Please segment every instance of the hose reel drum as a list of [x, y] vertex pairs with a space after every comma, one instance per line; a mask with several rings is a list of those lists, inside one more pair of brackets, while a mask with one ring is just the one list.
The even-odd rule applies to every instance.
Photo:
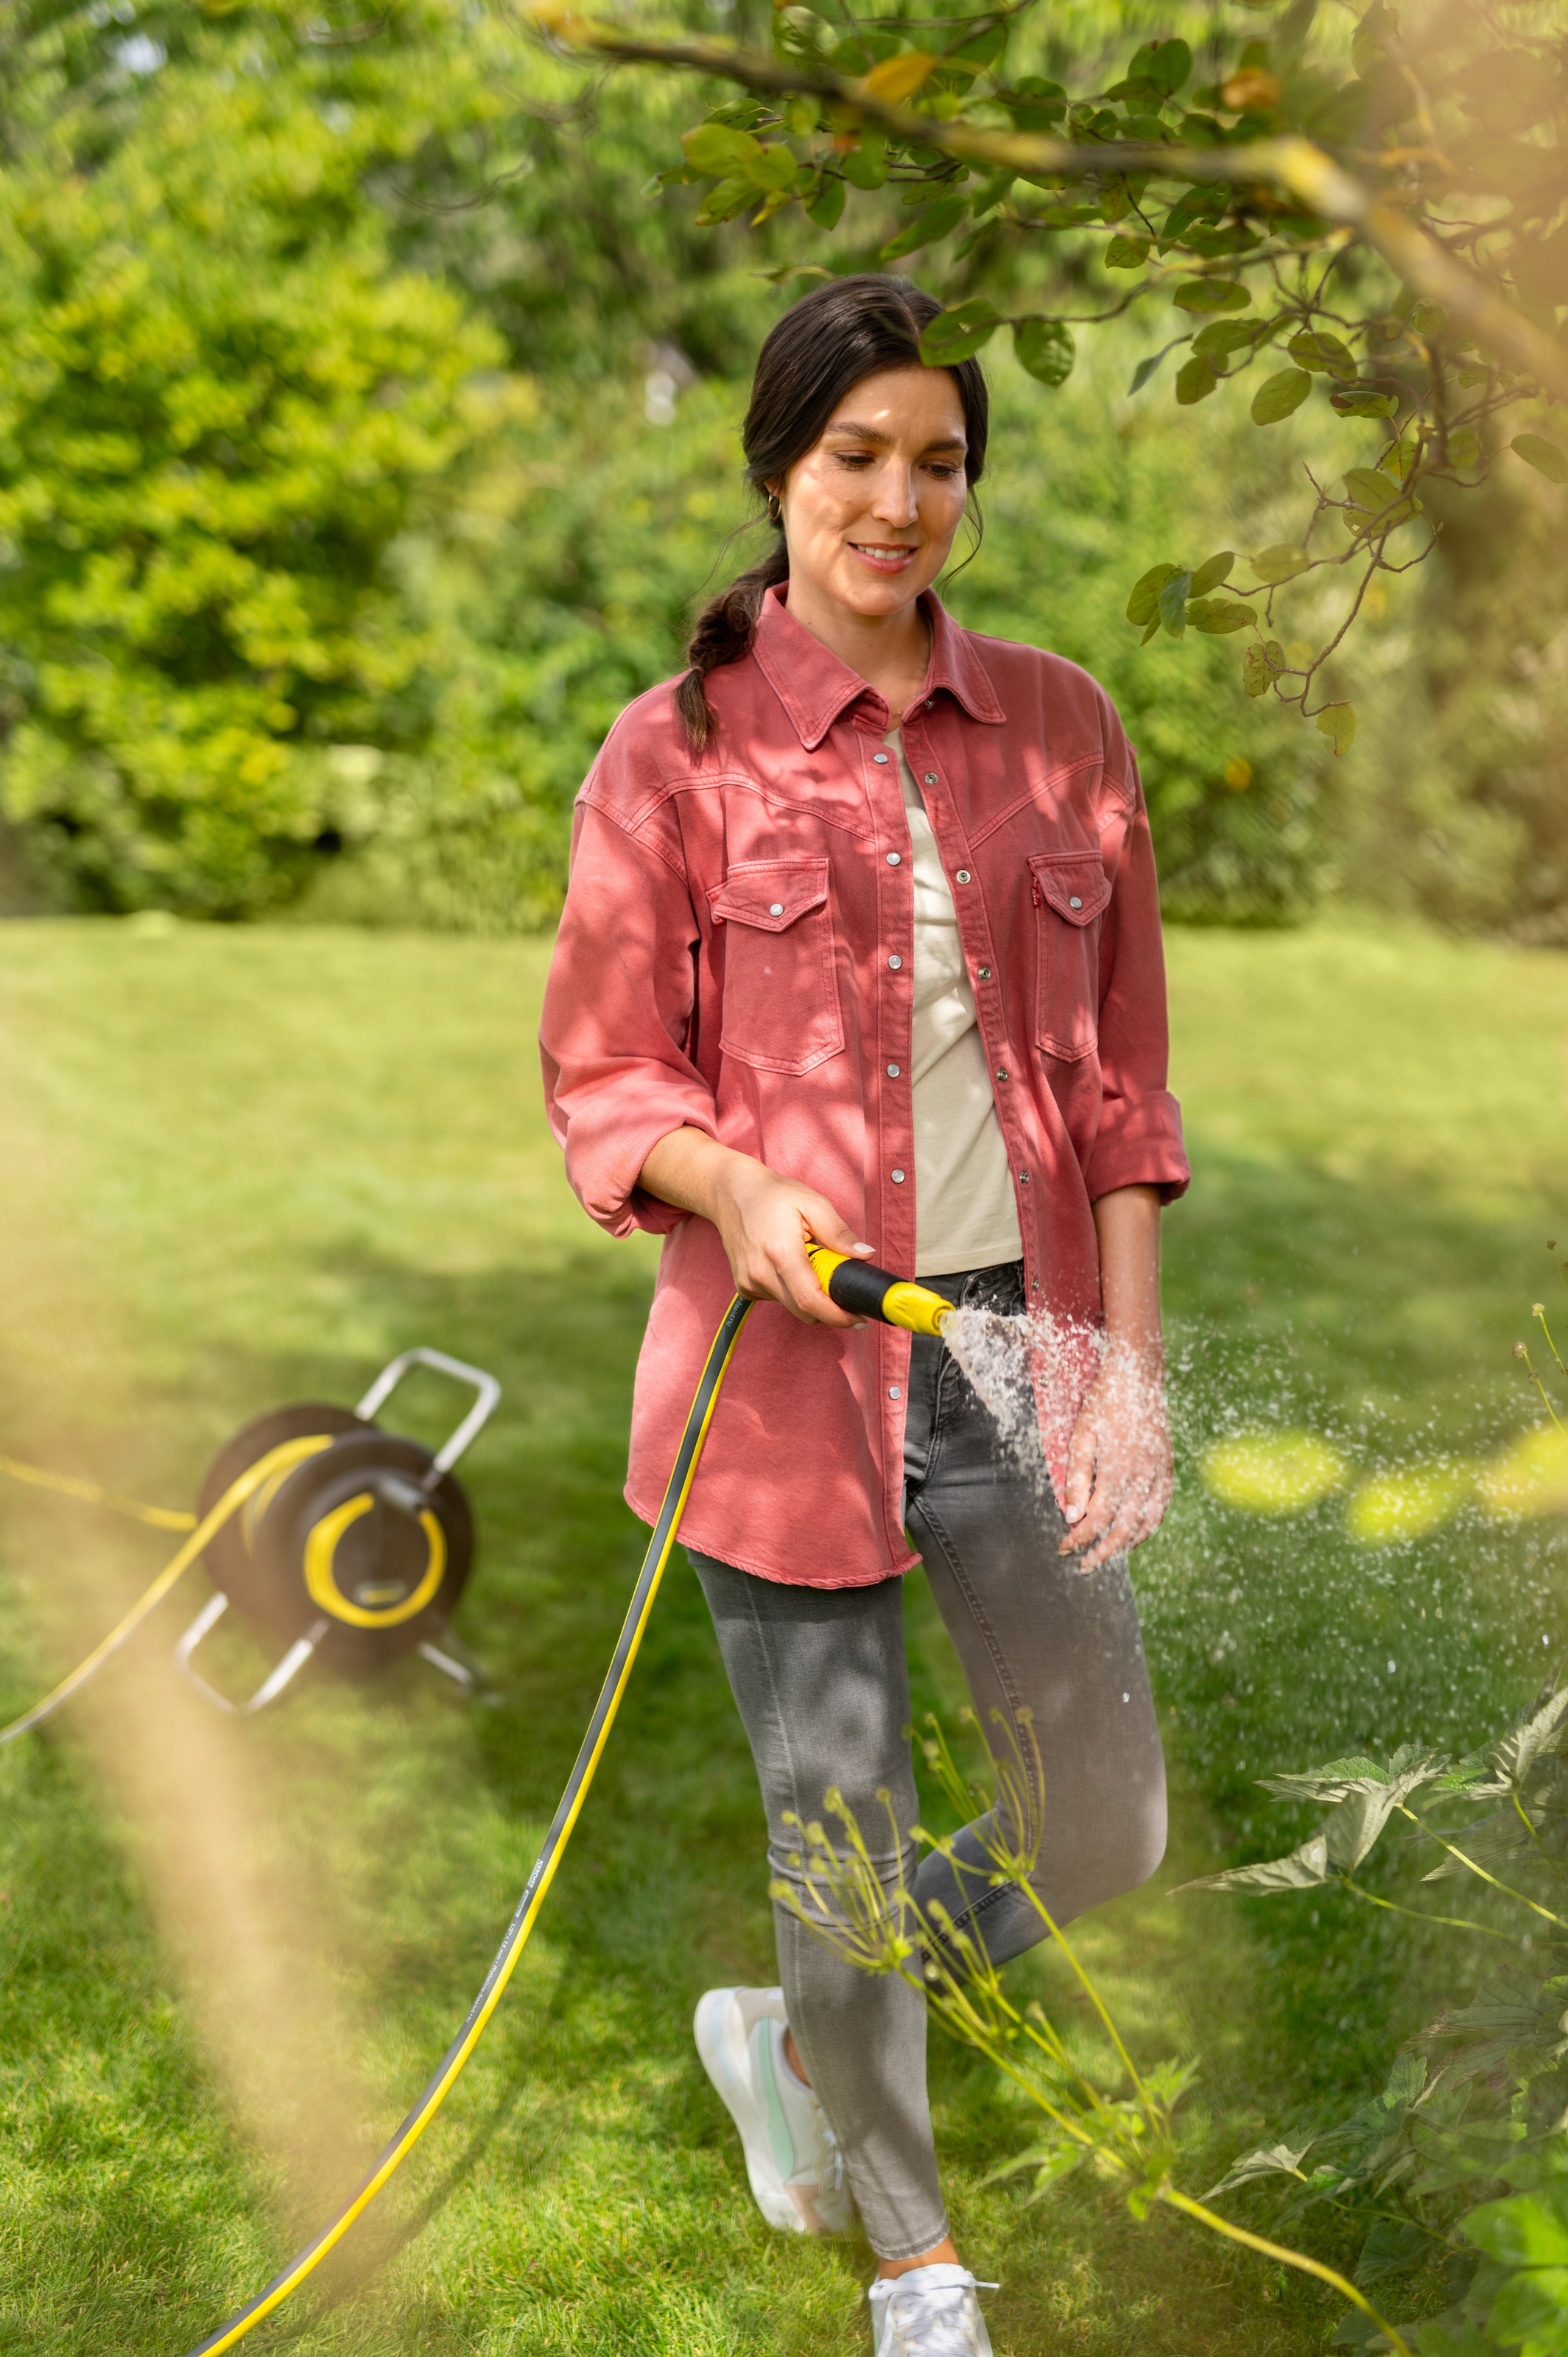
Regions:
[[[203, 1517], [240, 1475], [271, 1458], [266, 1478], [213, 1539], [205, 1560], [216, 1591], [175, 1646], [176, 1663], [207, 1697], [226, 1711], [254, 1712], [276, 1698], [312, 1657], [350, 1675], [370, 1674], [414, 1651], [468, 1690], [479, 1685], [478, 1667], [447, 1628], [472, 1566], [474, 1527], [468, 1501], [452, 1469], [499, 1404], [499, 1386], [492, 1376], [435, 1350], [415, 1347], [386, 1365], [354, 1409], [307, 1402], [276, 1410], [246, 1425], [219, 1451], [205, 1477], [197, 1509]], [[412, 1366], [427, 1366], [473, 1388], [475, 1404], [438, 1450], [382, 1429], [373, 1419]], [[196, 1650], [231, 1604], [246, 1621], [286, 1647], [274, 1669], [247, 1701], [236, 1705], [207, 1682], [192, 1665]]]

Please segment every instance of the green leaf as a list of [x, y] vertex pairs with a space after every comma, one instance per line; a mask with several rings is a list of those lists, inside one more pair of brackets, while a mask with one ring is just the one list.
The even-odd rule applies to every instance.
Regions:
[[1232, 600], [1211, 598], [1189, 602], [1187, 611], [1187, 622], [1201, 632], [1213, 635], [1228, 634], [1254, 623], [1257, 618], [1256, 609], [1251, 606]]
[[1157, 370], [1171, 346], [1161, 351], [1146, 357], [1137, 364], [1129, 386], [1128, 398], [1136, 395]]
[[805, 207], [808, 217], [819, 228], [830, 231], [835, 228], [843, 214], [846, 199], [845, 184], [839, 177], [825, 178], [820, 191]]
[[1192, 312], [1208, 313], [1239, 310], [1247, 307], [1251, 300], [1249, 290], [1240, 282], [1215, 277], [1199, 277], [1183, 281], [1176, 291], [1173, 300], [1177, 307]]
[[1311, 374], [1300, 369], [1288, 369], [1271, 375], [1259, 388], [1252, 401], [1251, 414], [1254, 423], [1261, 425], [1280, 422], [1298, 409], [1310, 394], [1312, 383]]
[[883, 260], [894, 259], [915, 251], [949, 234], [965, 217], [969, 210], [969, 199], [963, 195], [944, 198], [925, 207], [903, 231], [880, 250]]
[[1346, 490], [1356, 504], [1374, 514], [1380, 514], [1401, 498], [1400, 489], [1380, 468], [1356, 468], [1347, 471], [1344, 479]]
[[1474, 427], [1463, 427], [1449, 434], [1447, 443], [1447, 463], [1456, 470], [1465, 471], [1478, 464], [1481, 454], [1481, 441], [1479, 432]]
[[1190, 594], [1193, 597], [1203, 597], [1227, 579], [1233, 569], [1236, 560], [1234, 552], [1225, 551], [1213, 555], [1193, 573]]
[[1164, 584], [1158, 593], [1157, 604], [1160, 621], [1170, 635], [1178, 639], [1185, 634], [1187, 603], [1191, 586], [1191, 573], [1180, 570]]
[[1521, 2342], [1527, 2344], [1528, 2357], [1556, 2357], [1568, 2349], [1568, 2266], [1526, 2270], [1510, 2277], [1495, 2298], [1487, 2317], [1487, 2339], [1516, 2347]]
[[1065, 382], [1074, 365], [1075, 347], [1071, 330], [1063, 322], [1053, 320], [1026, 319], [1015, 322], [1014, 333], [1015, 350], [1022, 365], [1033, 376], [1054, 390]]
[[1375, 2222], [1369, 2233], [1357, 2263], [1354, 2281], [1362, 2289], [1406, 2271], [1437, 2247], [1434, 2237], [1415, 2222], [1383, 2218]]
[[1276, 674], [1274, 669], [1269, 662], [1262, 647], [1254, 644], [1245, 651], [1242, 666], [1242, 683], [1244, 691], [1249, 696], [1256, 698], [1265, 694]]
[[1410, 324], [1414, 332], [1430, 340], [1440, 340], [1449, 333], [1449, 321], [1447, 313], [1440, 304], [1427, 299], [1416, 302], [1411, 315]]
[[1101, 258], [1107, 269], [1140, 269], [1146, 263], [1151, 248], [1150, 241], [1140, 238], [1118, 234], [1111, 239]]
[[1562, 1751], [1568, 1738], [1568, 1685], [1550, 1694], [1538, 1708], [1520, 1722], [1493, 1749], [1489, 1757], [1498, 1773], [1514, 1782], [1522, 1779], [1540, 1758]]
[[1126, 620], [1142, 627], [1152, 620], [1158, 624], [1158, 595], [1166, 583], [1176, 576], [1178, 568], [1174, 564], [1162, 564], [1155, 566], [1139, 578], [1130, 595], [1125, 611]]
[[1340, 414], [1367, 417], [1382, 417], [1395, 414], [1399, 405], [1397, 396], [1380, 392], [1375, 387], [1364, 385], [1347, 386], [1336, 385], [1329, 396], [1332, 407]]
[[1535, 435], [1524, 434], [1515, 437], [1510, 446], [1514, 453], [1533, 468], [1556, 484], [1568, 483], [1568, 457], [1556, 446]]
[[922, 359], [928, 365], [943, 366], [969, 358], [988, 341], [1001, 322], [1001, 317], [988, 299], [979, 296], [939, 314], [923, 330], [920, 347]]
[[1326, 372], [1342, 381], [1353, 380], [1356, 372], [1356, 362], [1348, 346], [1338, 337], [1322, 332], [1304, 330], [1290, 338], [1286, 350], [1301, 368], [1316, 372]]
[[1568, 2268], [1568, 2221], [1564, 2218], [1562, 2194], [1549, 2191], [1512, 2196], [1479, 2205], [1463, 2217], [1458, 2224], [1466, 2238], [1493, 2259], [1511, 2267]]
[[1148, 41], [1135, 52], [1127, 68], [1126, 80], [1131, 82], [1145, 82], [1166, 93], [1173, 93], [1185, 86], [1192, 71], [1192, 54], [1186, 41], [1175, 38]]
[[844, 156], [843, 163], [843, 175], [850, 184], [863, 190], [874, 190], [884, 186], [887, 176], [886, 141], [884, 134], [870, 127], [862, 127], [858, 135], [859, 145]]
[[1178, 371], [1176, 385], [1176, 399], [1180, 405], [1194, 405], [1216, 391], [1219, 376], [1214, 356], [1200, 352], [1189, 359]]
[[707, 227], [726, 221], [757, 203], [759, 192], [751, 178], [732, 178], [722, 179], [710, 188], [696, 216], [697, 226]]
[[799, 167], [792, 151], [780, 142], [761, 146], [746, 168], [755, 185], [770, 193], [792, 192]]
[[1273, 545], [1253, 556], [1250, 562], [1258, 580], [1267, 586], [1274, 586], [1291, 579], [1307, 569], [1311, 562], [1305, 551], [1298, 547], [1282, 544]]
[[682, 144], [689, 163], [704, 176], [715, 178], [747, 175], [754, 159], [763, 152], [758, 142], [747, 133], [715, 124], [706, 123], [683, 135]]
[[1258, 321], [1243, 322], [1217, 318], [1201, 328], [1193, 338], [1193, 351], [1220, 357], [1253, 345], [1257, 340], [1263, 323]]
[[1223, 2178], [1200, 2198], [1207, 2204], [1224, 2192], [1270, 2175], [1280, 2174], [1300, 2177], [1300, 2164], [1317, 2138], [1307, 2133], [1296, 2146], [1284, 2139], [1271, 2147], [1259, 2148], [1232, 2163]]
[[1231, 1869], [1177, 1886], [1177, 1889], [1251, 1890], [1267, 1895], [1285, 1890], [1321, 1888], [1329, 1878], [1326, 1842], [1319, 1833], [1284, 1857]]
[[[1352, 706], [1346, 702], [1325, 706], [1316, 716], [1316, 727], [1331, 739], [1336, 758], [1342, 756], [1353, 743], [1356, 732], [1356, 718]], [[1348, 1842], [1355, 1837], [1356, 1829], [1347, 1822], [1343, 1838]], [[1340, 1805], [1348, 1810], [1352, 1809], [1352, 1803], [1348, 1801]], [[1372, 1801], [1372, 1795], [1356, 1797]]]

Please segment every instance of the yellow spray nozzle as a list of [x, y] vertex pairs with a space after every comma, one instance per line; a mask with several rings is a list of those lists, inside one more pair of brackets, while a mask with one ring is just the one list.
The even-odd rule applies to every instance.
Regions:
[[954, 1305], [929, 1288], [897, 1277], [865, 1262], [833, 1252], [822, 1245], [808, 1246], [808, 1255], [826, 1292], [836, 1305], [853, 1315], [875, 1318], [908, 1330], [940, 1337], [944, 1321], [952, 1315]]

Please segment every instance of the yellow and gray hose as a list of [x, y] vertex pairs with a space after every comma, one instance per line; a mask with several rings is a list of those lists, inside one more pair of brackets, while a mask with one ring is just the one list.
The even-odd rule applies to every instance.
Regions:
[[[737, 1296], [730, 1304], [710, 1350], [608, 1670], [572, 1771], [510, 1923], [467, 2017], [414, 2105], [360, 2183], [317, 2235], [230, 2321], [188, 2353], [188, 2357], [220, 2357], [293, 2293], [328, 2254], [401, 2166], [454, 2086], [497, 2006], [533, 1927], [582, 1807], [623, 1695], [682, 1518], [723, 1381], [752, 1302]], [[854, 1313], [935, 1335], [952, 1307], [941, 1296], [817, 1246], [809, 1254], [829, 1297]]]
[[585, 1800], [627, 1685], [673, 1543], [736, 1340], [753, 1304], [737, 1297], [732, 1301], [712, 1345], [615, 1651], [579, 1752], [509, 1929], [462, 2026], [417, 2101], [360, 2183], [313, 2239], [231, 2320], [188, 2353], [188, 2357], [212, 2357], [231, 2348], [304, 2282], [352, 2225], [405, 2159], [456, 2083], [501, 1996], [533, 1927]]
[[[585, 1802], [623, 1696], [679, 1527], [725, 1373], [752, 1302], [737, 1297], [731, 1302], [710, 1349], [613, 1655], [576, 1759], [510, 1923], [467, 2015], [421, 2095], [364, 2178], [309, 2243], [241, 2310], [187, 2355], [214, 2357], [234, 2346], [306, 2280], [400, 2168], [455, 2085], [502, 1996], [533, 1927]], [[298, 1440], [285, 1443], [245, 1469], [216, 1502], [134, 1607], [84, 1661], [33, 1709], [0, 1731], [3, 1743], [48, 1718], [132, 1634], [235, 1512], [298, 1455]], [[937, 1335], [952, 1306], [932, 1292], [849, 1257], [815, 1246], [809, 1255], [830, 1298], [854, 1314]], [[175, 1516], [0, 1458], [0, 1469], [136, 1512], [145, 1520], [173, 1521]]]

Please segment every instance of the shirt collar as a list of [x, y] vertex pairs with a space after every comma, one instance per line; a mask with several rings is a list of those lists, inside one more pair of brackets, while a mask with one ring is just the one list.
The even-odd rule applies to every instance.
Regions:
[[[816, 749], [840, 715], [862, 698], [882, 734], [890, 724], [885, 700], [843, 661], [790, 616], [783, 595], [788, 584], [772, 586], [763, 596], [752, 651], [808, 751]], [[932, 627], [932, 652], [926, 681], [915, 702], [918, 705], [938, 689], [947, 689], [972, 718], [991, 725], [1004, 722], [1005, 715], [969, 634], [951, 620], [933, 591], [926, 591], [921, 602]]]

